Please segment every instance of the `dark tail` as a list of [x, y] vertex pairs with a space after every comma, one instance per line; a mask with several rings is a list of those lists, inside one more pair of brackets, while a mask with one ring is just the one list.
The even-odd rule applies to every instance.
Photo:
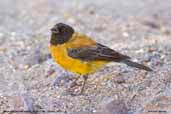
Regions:
[[132, 61], [127, 59], [123, 60], [122, 62], [128, 65], [129, 66], [134, 67], [148, 71], [152, 71], [153, 70], [148, 67], [138, 63]]

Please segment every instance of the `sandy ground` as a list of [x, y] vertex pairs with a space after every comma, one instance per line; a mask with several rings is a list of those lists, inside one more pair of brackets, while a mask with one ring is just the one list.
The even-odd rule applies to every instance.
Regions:
[[[1, 0], [0, 3], [0, 114], [4, 111], [39, 111], [33, 114], [77, 114], [171, 114], [171, 27], [171, 0], [94, 0], [27, 0]], [[49, 55], [49, 48], [48, 50], [50, 32], [49, 29], [58, 22], [63, 22], [71, 25], [79, 32], [84, 33], [90, 36], [95, 40], [132, 57], [136, 61], [143, 63], [153, 68], [154, 72], [148, 72], [128, 67], [125, 65], [113, 63], [108, 65], [96, 73], [89, 76], [84, 95], [76, 96], [71, 95], [69, 91], [69, 87], [72, 81], [65, 78], [74, 75], [63, 70], [60, 66], [56, 65]], [[80, 90], [79, 86], [73, 89], [74, 93]], [[77, 82], [81, 83], [84, 79], [80, 78]], [[3, 113], [5, 114], [13, 114], [9, 112]], [[22, 114], [26, 114], [26, 112], [19, 112]], [[14, 114], [20, 114], [15, 112]]]

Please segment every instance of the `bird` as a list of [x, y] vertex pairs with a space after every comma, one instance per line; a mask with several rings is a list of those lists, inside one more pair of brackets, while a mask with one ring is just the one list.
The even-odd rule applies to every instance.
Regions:
[[152, 69], [142, 64], [135, 62], [131, 61], [131, 57], [128, 56], [120, 53], [104, 45], [97, 42], [88, 36], [84, 34], [76, 32], [70, 25], [62, 23], [57, 23], [49, 30], [51, 30], [50, 43], [50, 51], [51, 55], [55, 62], [64, 68], [66, 70], [79, 75], [77, 76], [83, 76], [84, 81], [83, 82], [80, 93], [82, 94], [84, 90], [84, 87], [88, 78], [88, 75], [94, 73], [105, 66], [107, 63], [112, 62], [118, 62], [123, 63], [129, 66], [137, 68], [143, 70], [148, 71], [152, 71]]

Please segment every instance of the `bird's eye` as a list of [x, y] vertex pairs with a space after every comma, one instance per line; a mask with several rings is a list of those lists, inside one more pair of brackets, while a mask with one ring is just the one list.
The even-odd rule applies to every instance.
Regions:
[[59, 32], [61, 33], [65, 32], [65, 28], [59, 28]]
[[56, 28], [60, 33], [61, 31], [61, 27], [56, 27]]

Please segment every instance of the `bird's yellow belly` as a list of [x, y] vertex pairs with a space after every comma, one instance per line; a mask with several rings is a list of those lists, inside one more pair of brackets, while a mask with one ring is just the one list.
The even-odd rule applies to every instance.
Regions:
[[105, 61], [80, 61], [82, 60], [72, 58], [67, 55], [67, 51], [66, 48], [65, 48], [62, 46], [50, 46], [50, 50], [52, 55], [52, 58], [65, 69], [70, 71], [76, 73], [83, 75], [93, 73], [102, 67], [108, 62]]

